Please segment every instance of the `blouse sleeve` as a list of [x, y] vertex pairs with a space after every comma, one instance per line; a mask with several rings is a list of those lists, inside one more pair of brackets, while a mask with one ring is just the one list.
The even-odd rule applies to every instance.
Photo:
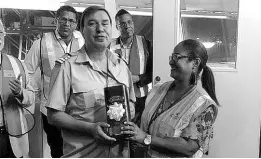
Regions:
[[216, 118], [217, 113], [213, 110], [215, 110], [213, 107], [215, 106], [210, 106], [205, 110], [186, 127], [183, 131], [181, 135], [181, 137], [188, 138], [193, 140], [197, 142], [199, 146], [199, 150], [204, 154], [207, 154], [208, 150], [209, 150], [210, 144], [211, 139], [213, 139], [213, 124]]

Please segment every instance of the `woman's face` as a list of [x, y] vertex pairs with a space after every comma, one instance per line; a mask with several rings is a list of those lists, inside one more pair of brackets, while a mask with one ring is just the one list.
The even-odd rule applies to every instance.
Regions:
[[189, 61], [187, 52], [184, 50], [182, 46], [176, 46], [172, 54], [169, 58], [169, 64], [171, 67], [171, 71], [170, 76], [176, 80], [181, 81], [189, 81], [192, 72], [193, 64], [194, 66], [194, 61]]

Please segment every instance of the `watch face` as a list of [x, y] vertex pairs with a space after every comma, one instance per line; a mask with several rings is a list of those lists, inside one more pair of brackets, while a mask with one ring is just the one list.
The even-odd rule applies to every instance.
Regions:
[[147, 135], [144, 140], [144, 143], [147, 145], [151, 144], [151, 135]]

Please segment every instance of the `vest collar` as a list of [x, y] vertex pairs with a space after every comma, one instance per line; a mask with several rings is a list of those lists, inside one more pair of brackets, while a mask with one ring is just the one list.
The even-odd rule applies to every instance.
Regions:
[[[81, 33], [80, 32], [75, 30], [73, 33], [73, 35], [72, 39], [77, 39], [81, 38]], [[59, 33], [58, 32], [57, 28], [55, 31], [55, 34], [58, 40], [62, 40], [62, 39]]]

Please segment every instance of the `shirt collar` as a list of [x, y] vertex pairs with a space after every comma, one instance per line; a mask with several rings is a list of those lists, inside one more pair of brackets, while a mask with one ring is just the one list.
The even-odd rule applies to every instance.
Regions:
[[[73, 38], [78, 39], [82, 37], [80, 32], [75, 30], [73, 33], [72, 40]], [[58, 32], [57, 28], [55, 31], [55, 34], [58, 40], [62, 40], [62, 39], [59, 33]]]
[[[93, 66], [93, 63], [86, 52], [85, 45], [78, 51], [79, 53], [78, 52], [77, 57], [75, 61], [77, 63], [82, 63], [87, 62], [91, 65]], [[119, 64], [120, 59], [113, 53], [108, 49], [106, 49], [109, 61], [110, 60], [115, 66], [118, 62]]]
[[132, 45], [134, 39], [134, 35], [131, 42], [128, 46], [127, 46], [123, 44], [122, 40], [121, 39], [122, 38], [119, 38], [120, 40], [120, 45], [124, 48], [130, 49]]

